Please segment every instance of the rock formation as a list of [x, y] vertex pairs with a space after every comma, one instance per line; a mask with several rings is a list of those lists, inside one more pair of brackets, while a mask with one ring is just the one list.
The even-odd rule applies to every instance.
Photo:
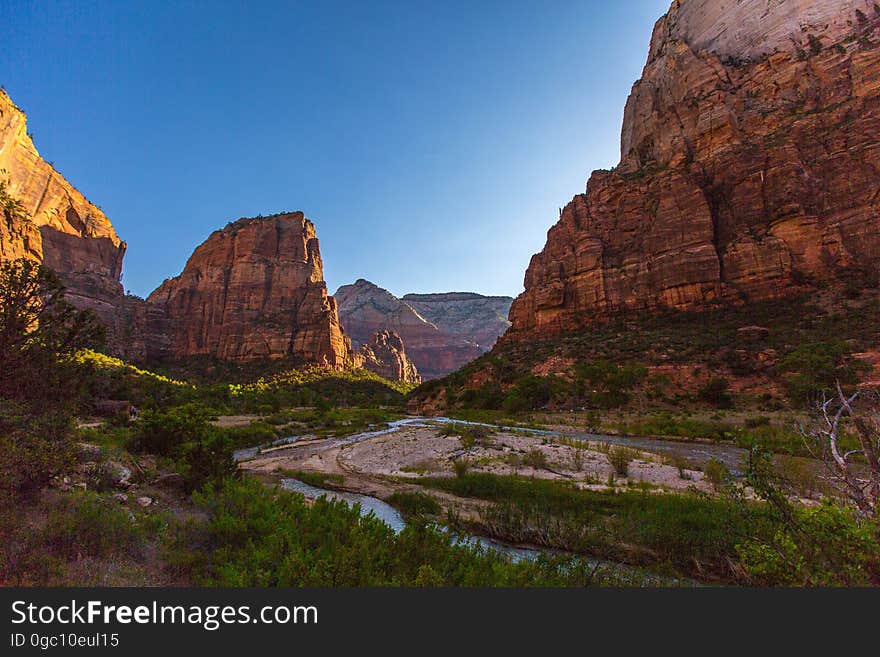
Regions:
[[620, 165], [613, 171], [595, 171], [585, 190], [565, 207], [557, 224], [550, 229], [544, 250], [533, 257], [525, 276], [525, 292], [513, 303], [511, 340], [575, 330], [616, 312], [664, 308], [697, 309], [717, 304], [771, 299], [850, 276], [877, 283], [880, 248], [880, 5], [867, 0], [677, 0], [656, 25], [642, 79], [635, 84], [625, 108]]
[[170, 324], [171, 352], [175, 357], [210, 356], [225, 360], [246, 361], [290, 355], [304, 363], [317, 363], [340, 369], [352, 360], [351, 348], [339, 325], [335, 301], [327, 293], [318, 241], [313, 223], [300, 212], [247, 219], [241, 219], [213, 233], [194, 252], [179, 277], [167, 280], [149, 296], [148, 302], [165, 309]]
[[[290, 356], [304, 364], [325, 364], [334, 368], [361, 365], [389, 379], [415, 383], [420, 380], [417, 369], [407, 357], [400, 337], [379, 327], [361, 337], [362, 352], [354, 353], [339, 324], [335, 300], [327, 295], [315, 226], [299, 212], [237, 221], [216, 232], [194, 252], [180, 276], [166, 281], [146, 300], [124, 294], [120, 280], [125, 246], [102, 211], [92, 204], [39, 155], [27, 130], [25, 114], [0, 90], [0, 261], [29, 258], [42, 262], [59, 274], [74, 305], [95, 310], [108, 330], [110, 352], [129, 361], [143, 363], [171, 357], [205, 356], [241, 361]], [[469, 355], [476, 347], [465, 343], [464, 347]], [[430, 326], [419, 317], [414, 323]], [[438, 332], [432, 325], [427, 332]]]
[[460, 292], [430, 294], [407, 294], [402, 297], [402, 301], [409, 305], [423, 317], [448, 335], [456, 336], [477, 344], [483, 352], [490, 350], [498, 339], [511, 326], [507, 316], [514, 298], [503, 296], [486, 296], [474, 293]]
[[[355, 345], [367, 344], [375, 333], [387, 330], [394, 331], [402, 338], [409, 358], [413, 361], [424, 379], [437, 378], [455, 370], [488, 350], [489, 346], [483, 347], [475, 341], [478, 333], [485, 342], [489, 342], [485, 326], [471, 334], [464, 330], [467, 323], [462, 317], [464, 302], [456, 302], [451, 298], [446, 300], [446, 306], [440, 301], [426, 299], [423, 305], [430, 308], [435, 315], [449, 314], [450, 318], [447, 324], [455, 330], [448, 331], [426, 319], [413, 306], [370, 282], [360, 278], [355, 284], [340, 287], [335, 296], [339, 305], [340, 321]], [[459, 304], [459, 318], [455, 319], [455, 312], [451, 309]], [[413, 295], [419, 297], [441, 297], [445, 295]]]
[[68, 299], [77, 306], [94, 310], [112, 330], [116, 321], [116, 309], [124, 295], [120, 281], [123, 257], [126, 247], [103, 212], [90, 202], [47, 162], [40, 156], [27, 129], [25, 114], [14, 104], [5, 91], [0, 90], [0, 181], [5, 199], [0, 226], [0, 260], [11, 260], [23, 257], [41, 261], [56, 272], [66, 286]]
[[415, 384], [421, 383], [421, 378], [416, 367], [409, 359], [406, 354], [403, 341], [398, 334], [392, 331], [383, 330], [375, 334], [370, 342], [362, 346], [359, 352], [359, 356], [363, 367], [389, 380]]

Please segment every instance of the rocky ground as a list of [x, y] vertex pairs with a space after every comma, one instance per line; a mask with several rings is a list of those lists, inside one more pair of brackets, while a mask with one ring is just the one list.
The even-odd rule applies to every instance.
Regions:
[[399, 488], [409, 488], [424, 476], [455, 477], [455, 463], [467, 460], [470, 471], [570, 481], [582, 487], [599, 488], [635, 486], [671, 491], [695, 488], [708, 493], [711, 489], [702, 472], [668, 464], [660, 455], [633, 450], [627, 477], [616, 476], [605, 447], [600, 443], [584, 443], [514, 431], [498, 431], [471, 447], [465, 447], [460, 435], [443, 435], [442, 425], [404, 427], [393, 433], [371, 437], [348, 445], [340, 445], [337, 440], [310, 441], [306, 444], [271, 451], [241, 465], [246, 472], [266, 474], [301, 471], [343, 475], [346, 489], [368, 494], [390, 493]]

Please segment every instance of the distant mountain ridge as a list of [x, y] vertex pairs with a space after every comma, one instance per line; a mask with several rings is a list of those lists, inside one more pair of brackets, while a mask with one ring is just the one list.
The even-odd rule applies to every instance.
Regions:
[[359, 279], [353, 284], [340, 287], [334, 296], [338, 303], [340, 322], [355, 345], [366, 343], [372, 335], [383, 330], [395, 331], [402, 338], [408, 356], [415, 364], [423, 379], [437, 378], [455, 370], [489, 350], [496, 340], [509, 326], [506, 316], [512, 301], [511, 297], [490, 297], [468, 292], [457, 292], [430, 294], [407, 294], [401, 299], [366, 279]]

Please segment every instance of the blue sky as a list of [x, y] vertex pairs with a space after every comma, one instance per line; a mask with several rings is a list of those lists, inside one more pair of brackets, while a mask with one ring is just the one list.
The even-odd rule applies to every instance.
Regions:
[[317, 224], [329, 290], [365, 277], [397, 294], [459, 290], [515, 295], [521, 291], [524, 271], [566, 202], [584, 188], [590, 170], [617, 164], [623, 107], [632, 84], [641, 74], [654, 21], [666, 11], [670, 0], [501, 2], [155, 2], [28, 2], [4, 0], [0, 5], [0, 81], [26, 114], [39, 151], [108, 216], [129, 246], [122, 279], [126, 289], [144, 297], [165, 278], [179, 273], [194, 248], [214, 230], [239, 217], [300, 209]]

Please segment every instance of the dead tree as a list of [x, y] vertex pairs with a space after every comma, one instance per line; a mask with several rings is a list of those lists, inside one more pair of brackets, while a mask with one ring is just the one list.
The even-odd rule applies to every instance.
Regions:
[[[800, 430], [808, 449], [814, 457], [824, 464], [827, 474], [825, 478], [836, 491], [855, 506], [861, 514], [873, 518], [880, 518], [880, 462], [877, 457], [880, 452], [880, 422], [875, 411], [873, 416], [856, 411], [855, 404], [861, 393], [857, 391], [848, 397], [837, 383], [836, 396], [823, 399], [819, 405], [820, 417], [812, 427], [801, 426]], [[854, 431], [859, 447], [844, 451], [841, 445], [844, 438], [843, 432], [851, 427]]]

